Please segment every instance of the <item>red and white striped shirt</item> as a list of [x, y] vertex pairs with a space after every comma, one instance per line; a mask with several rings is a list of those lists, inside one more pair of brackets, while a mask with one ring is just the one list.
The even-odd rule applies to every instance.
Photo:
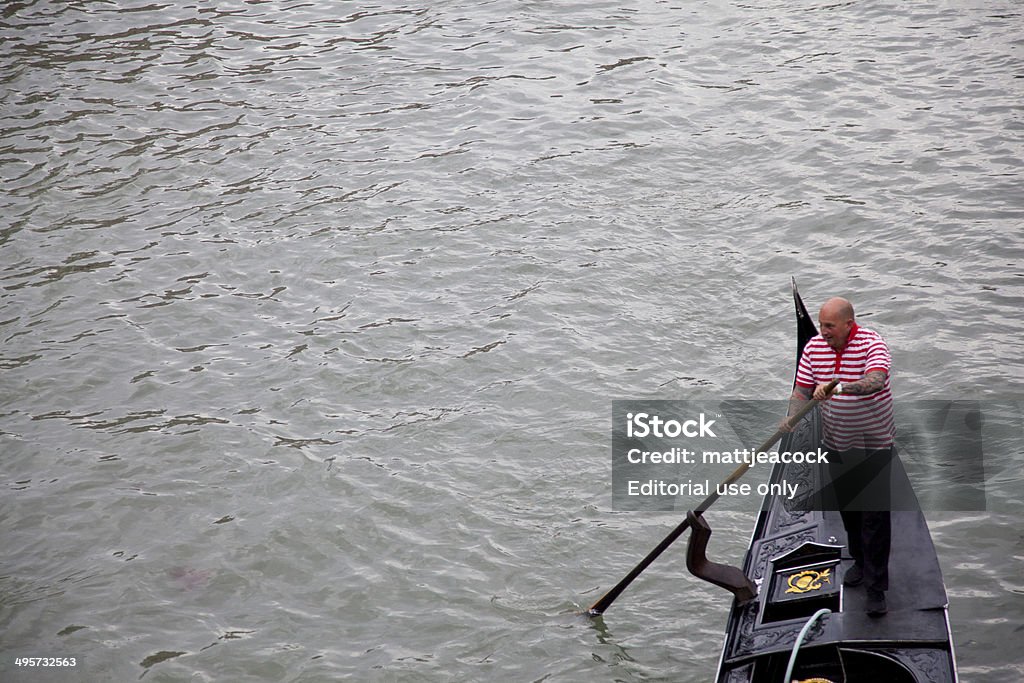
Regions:
[[887, 344], [877, 332], [854, 324], [847, 339], [845, 347], [838, 353], [830, 347], [821, 335], [815, 336], [805, 346], [798, 366], [796, 384], [801, 387], [811, 388], [836, 378], [845, 383], [861, 380], [869, 371], [879, 370], [887, 372], [883, 389], [870, 395], [836, 394], [822, 405], [825, 446], [835, 450], [884, 448], [892, 445], [895, 434], [893, 403], [889, 379], [891, 359]]

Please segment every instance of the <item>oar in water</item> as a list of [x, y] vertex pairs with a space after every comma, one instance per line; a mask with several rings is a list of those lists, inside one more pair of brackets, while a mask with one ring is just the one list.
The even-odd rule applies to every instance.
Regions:
[[[689, 520], [685, 519], [676, 527], [638, 564], [615, 586], [589, 608], [588, 612], [589, 616], [598, 616], [604, 613], [617, 598], [632, 582], [639, 575], [690, 526]], [[745, 463], [738, 468], [701, 502], [694, 512], [698, 516], [711, 507], [720, 496], [718, 490], [736, 482], [740, 478], [752, 467], [753, 463]], [[810, 400], [795, 414], [789, 418], [788, 425], [794, 426], [820, 402], [817, 400]], [[759, 447], [756, 452], [765, 452], [781, 439], [785, 433], [781, 427]], [[830, 396], [839, 380], [834, 380], [826, 386], [826, 396]]]

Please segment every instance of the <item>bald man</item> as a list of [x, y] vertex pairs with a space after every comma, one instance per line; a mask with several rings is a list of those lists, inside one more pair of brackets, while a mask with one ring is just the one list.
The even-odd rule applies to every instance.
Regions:
[[[891, 523], [888, 505], [888, 476], [895, 430], [892, 396], [889, 381], [891, 359], [887, 344], [878, 332], [857, 325], [853, 305], [845, 298], [835, 297], [826, 301], [819, 311], [820, 334], [809, 341], [803, 350], [790, 403], [790, 415], [810, 398], [821, 400], [825, 448], [829, 451], [828, 486], [841, 513], [854, 565], [845, 572], [844, 585], [851, 587], [867, 584], [867, 614], [878, 617], [888, 612], [884, 593], [888, 588], [888, 562], [891, 538]], [[835, 378], [840, 382], [830, 396], [826, 392], [826, 385]]]

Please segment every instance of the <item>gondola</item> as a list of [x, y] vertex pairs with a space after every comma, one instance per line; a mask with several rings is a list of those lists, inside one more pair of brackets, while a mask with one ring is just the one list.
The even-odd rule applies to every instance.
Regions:
[[[936, 553], [921, 509], [897, 454], [892, 463], [893, 510], [888, 615], [874, 619], [865, 613], [865, 589], [842, 586], [843, 572], [853, 563], [846, 548], [846, 536], [839, 512], [823, 511], [778, 498], [765, 498], [743, 563], [736, 573], [751, 590], [732, 589], [734, 594], [716, 678], [718, 683], [951, 683], [958, 680], [948, 617], [948, 602]], [[779, 451], [812, 451], [822, 442], [819, 412], [814, 410], [782, 441]], [[817, 472], [814, 465], [775, 465], [770, 481], [800, 481], [813, 489]], [[793, 283], [793, 293], [798, 325], [797, 357], [817, 331]]]

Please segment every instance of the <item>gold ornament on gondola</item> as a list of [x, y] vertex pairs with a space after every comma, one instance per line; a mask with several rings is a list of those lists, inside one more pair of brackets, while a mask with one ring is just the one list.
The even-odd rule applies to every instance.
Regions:
[[830, 569], [826, 569], [822, 571], [812, 570], [807, 570], [792, 574], [788, 578], [788, 583], [789, 587], [784, 593], [801, 594], [819, 590], [823, 587], [823, 583], [830, 583]]

